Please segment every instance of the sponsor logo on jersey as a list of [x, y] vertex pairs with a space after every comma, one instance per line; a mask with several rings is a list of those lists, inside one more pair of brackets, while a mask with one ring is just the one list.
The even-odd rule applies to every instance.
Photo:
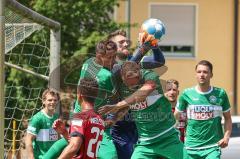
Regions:
[[39, 141], [43, 142], [54, 141], [58, 140], [58, 135], [56, 131], [52, 128], [48, 128], [50, 129], [40, 129], [38, 134], [37, 135], [36, 140]]
[[221, 116], [222, 111], [222, 107], [214, 105], [190, 105], [188, 109], [188, 117], [189, 119], [202, 120], [206, 120], [219, 116]]
[[58, 135], [56, 131], [52, 128], [50, 129], [49, 130], [49, 141], [53, 141], [58, 140]]
[[140, 102], [130, 105], [130, 109], [133, 110], [142, 110], [146, 108], [147, 108], [147, 102], [145, 101], [141, 102]]

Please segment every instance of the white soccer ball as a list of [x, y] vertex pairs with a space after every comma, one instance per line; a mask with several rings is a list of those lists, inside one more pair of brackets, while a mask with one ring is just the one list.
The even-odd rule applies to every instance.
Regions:
[[165, 27], [163, 23], [159, 19], [151, 18], [143, 22], [142, 27], [141, 25], [141, 30], [144, 32], [149, 33], [147, 34], [153, 35], [154, 38], [158, 40], [160, 40], [165, 34]]

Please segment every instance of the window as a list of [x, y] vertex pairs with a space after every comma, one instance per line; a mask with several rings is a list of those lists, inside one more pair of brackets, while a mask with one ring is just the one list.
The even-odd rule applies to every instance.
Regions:
[[240, 122], [236, 123], [238, 122], [234, 123], [232, 123], [232, 132], [231, 137], [240, 137]]
[[196, 41], [195, 43], [196, 31], [196, 5], [187, 4], [169, 4], [154, 3], [150, 4], [150, 17], [159, 19], [165, 24], [166, 30], [166, 34], [160, 43], [160, 47], [164, 53], [167, 57], [195, 57]]

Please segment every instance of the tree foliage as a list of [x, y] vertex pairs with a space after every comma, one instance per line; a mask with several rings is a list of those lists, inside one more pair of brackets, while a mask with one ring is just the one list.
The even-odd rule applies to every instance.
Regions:
[[65, 1], [67, 0], [31, 0], [29, 3], [29, 0], [20, 0], [18, 1], [28, 6], [39, 13], [45, 16], [57, 21], [61, 23], [61, 54], [64, 59], [68, 58], [72, 56], [77, 53], [78, 54], [86, 53], [90, 52], [94, 52], [94, 47], [97, 41], [103, 37], [107, 33], [117, 29], [120, 25], [114, 22], [111, 15], [113, 14], [114, 8], [117, 4], [117, 0], [78, 0], [80, 1], [71, 0]]

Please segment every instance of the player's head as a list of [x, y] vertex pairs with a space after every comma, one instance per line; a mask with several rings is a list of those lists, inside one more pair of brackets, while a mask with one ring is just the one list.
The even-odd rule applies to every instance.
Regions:
[[84, 78], [80, 80], [77, 91], [78, 96], [78, 100], [81, 102], [85, 101], [86, 102], [90, 103], [94, 103], [95, 100], [98, 94], [98, 84], [96, 80], [92, 78]]
[[170, 102], [176, 102], [177, 100], [177, 98], [179, 94], [179, 82], [177, 80], [173, 79], [170, 79], [166, 81], [166, 85], [165, 89], [166, 89], [165, 95], [168, 99]]
[[54, 112], [58, 103], [60, 99], [59, 93], [54, 90], [50, 88], [49, 88], [45, 90], [42, 95], [42, 99], [43, 107], [49, 111], [52, 112]]
[[112, 41], [108, 40], [104, 40], [102, 41], [101, 41], [97, 44], [96, 49], [96, 59], [98, 63], [104, 67], [109, 68], [107, 69], [112, 69], [113, 66], [115, 62], [116, 56], [117, 48], [116, 44]]
[[140, 72], [140, 67], [137, 63], [130, 61], [125, 62], [122, 66], [121, 71], [121, 76], [124, 84], [129, 87], [134, 87], [138, 85], [140, 80], [141, 75]]
[[200, 85], [210, 84], [210, 79], [212, 78], [213, 74], [213, 66], [210, 62], [206, 60], [203, 60], [199, 62], [198, 63], [195, 68], [196, 74], [196, 78], [198, 82], [199, 86]]
[[117, 30], [113, 32], [109, 34], [109, 35], [107, 39], [111, 40], [117, 44], [117, 56], [123, 57], [123, 58], [128, 56], [129, 54], [129, 48], [131, 44], [130, 40], [126, 37], [126, 31], [122, 30]]

